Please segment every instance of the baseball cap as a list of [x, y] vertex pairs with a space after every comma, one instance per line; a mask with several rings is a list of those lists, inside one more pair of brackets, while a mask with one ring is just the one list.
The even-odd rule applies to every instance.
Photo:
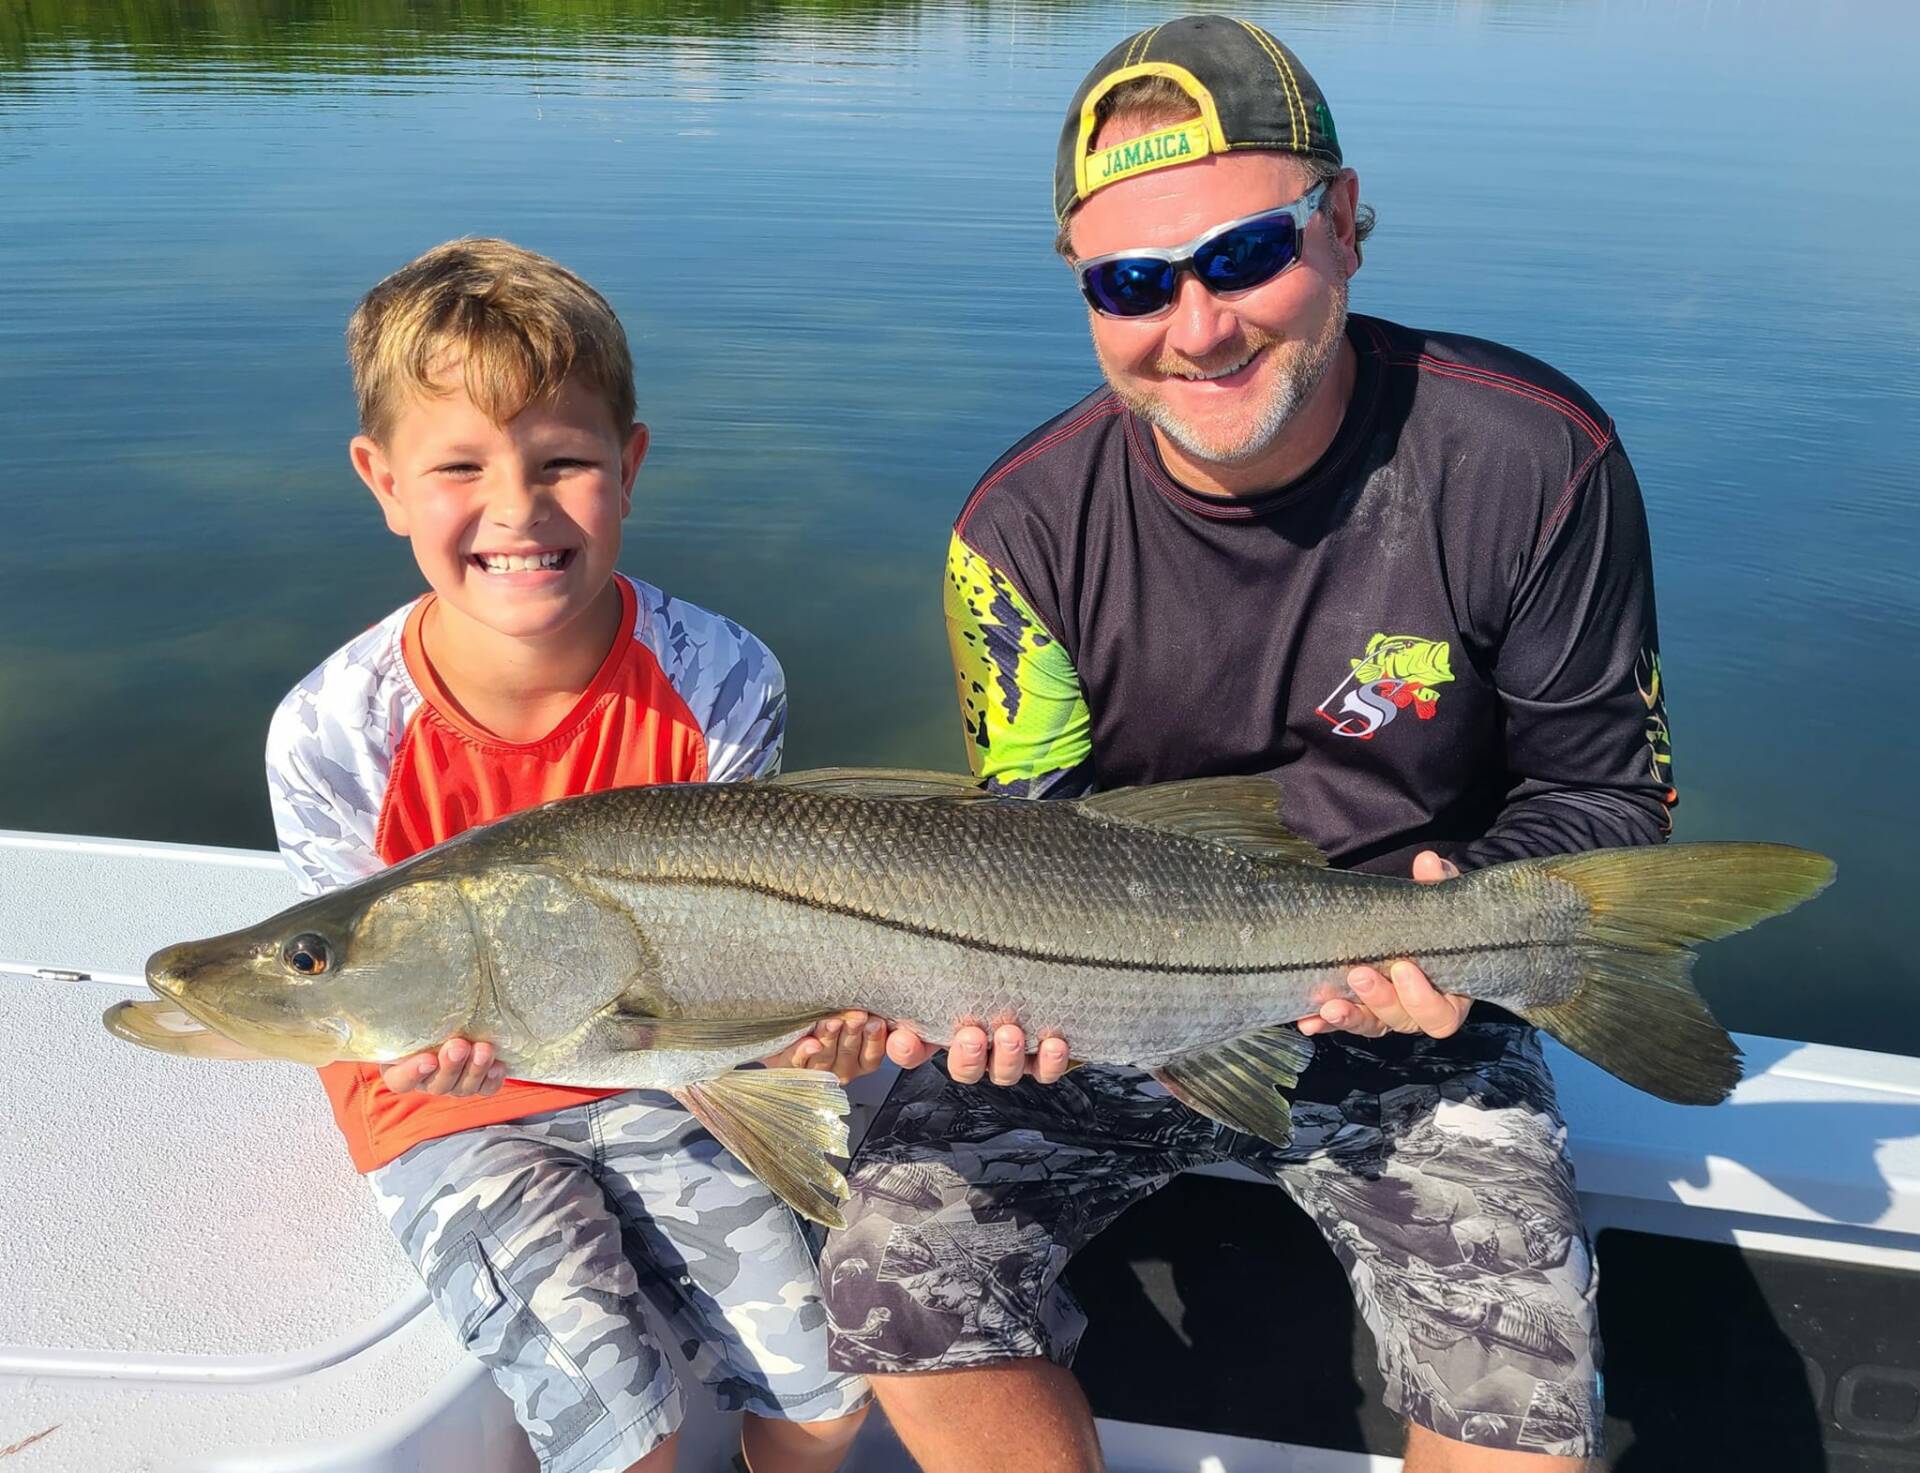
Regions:
[[[1062, 224], [1079, 203], [1102, 187], [1148, 171], [1238, 149], [1278, 149], [1340, 165], [1343, 159], [1331, 115], [1320, 89], [1292, 51], [1260, 27], [1228, 16], [1191, 15], [1143, 29], [1114, 47], [1094, 66], [1077, 90], [1068, 109], [1057, 152], [1054, 186], [1055, 215]], [[1089, 154], [1100, 101], [1120, 84], [1141, 76], [1165, 76], [1195, 101], [1201, 116]]]

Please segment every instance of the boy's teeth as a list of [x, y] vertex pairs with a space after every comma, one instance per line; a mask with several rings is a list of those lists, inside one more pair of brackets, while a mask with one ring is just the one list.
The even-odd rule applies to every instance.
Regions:
[[481, 555], [480, 560], [487, 571], [499, 573], [534, 570], [549, 570], [559, 568], [564, 560], [564, 552], [548, 552], [532, 556], [514, 555]]

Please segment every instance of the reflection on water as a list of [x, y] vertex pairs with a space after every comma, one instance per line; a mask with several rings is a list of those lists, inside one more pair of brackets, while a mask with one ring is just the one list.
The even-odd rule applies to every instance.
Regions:
[[[937, 604], [945, 527], [975, 475], [1013, 439], [1093, 383], [1080, 308], [1049, 247], [1048, 170], [1059, 109], [1084, 68], [1114, 39], [1172, 7], [1011, 3], [241, 3], [12, 3], [0, 12], [0, 506], [0, 826], [269, 844], [258, 753], [268, 711], [292, 678], [415, 589], [418, 577], [346, 469], [351, 410], [339, 334], [357, 293], [424, 246], [457, 233], [499, 233], [562, 258], [607, 291], [635, 339], [643, 414], [656, 429], [624, 565], [745, 621], [779, 650], [794, 688], [791, 762], [961, 763]], [[1354, 293], [1360, 309], [1509, 341], [1579, 377], [1618, 420], [1651, 504], [1684, 837], [1759, 836], [1810, 844], [1841, 860], [1839, 886], [1804, 912], [1708, 952], [1704, 985], [1734, 1027], [1920, 1052], [1917, 970], [1891, 928], [1916, 800], [1905, 754], [1920, 711], [1904, 661], [1920, 627], [1920, 533], [1907, 433], [1920, 398], [1916, 105], [1902, 69], [1920, 34], [1911, 6], [1359, 1], [1251, 7], [1314, 67], [1381, 221]]]

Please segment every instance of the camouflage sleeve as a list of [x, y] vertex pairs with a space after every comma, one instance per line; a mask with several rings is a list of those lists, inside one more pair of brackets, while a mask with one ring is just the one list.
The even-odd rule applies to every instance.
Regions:
[[384, 867], [375, 844], [379, 804], [369, 791], [368, 753], [331, 737], [321, 712], [322, 694], [316, 685], [323, 672], [317, 671], [284, 699], [270, 722], [266, 753], [266, 769], [270, 806], [278, 844], [302, 895], [308, 896], [354, 882]]
[[636, 579], [631, 580], [639, 601], [635, 636], [647, 645], [703, 730], [706, 739], [709, 781], [738, 781], [778, 774], [783, 753], [787, 707], [783, 668], [766, 644], [735, 622], [699, 606], [670, 596]]
[[971, 768], [993, 790], [1034, 797], [1076, 796], [1092, 790], [1091, 718], [1078, 675], [1063, 644], [1042, 624], [1011, 580], [955, 534], [950, 544], [945, 593], [945, 616]]

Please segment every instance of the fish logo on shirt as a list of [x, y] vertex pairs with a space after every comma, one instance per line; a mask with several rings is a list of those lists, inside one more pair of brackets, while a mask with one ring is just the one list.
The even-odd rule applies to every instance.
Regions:
[[1371, 635], [1362, 658], [1350, 660], [1351, 672], [1316, 709], [1316, 713], [1329, 722], [1335, 735], [1368, 741], [1409, 707], [1420, 721], [1430, 720], [1437, 710], [1439, 695], [1435, 687], [1452, 681], [1449, 643], [1414, 636], [1377, 633]]

